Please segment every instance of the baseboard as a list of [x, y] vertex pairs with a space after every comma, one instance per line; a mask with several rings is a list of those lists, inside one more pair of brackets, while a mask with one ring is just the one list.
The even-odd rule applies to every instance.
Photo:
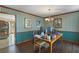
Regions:
[[27, 40], [20, 42], [16, 43], [15, 45], [16, 45], [26, 42], [30, 42], [34, 40], [32, 39], [28, 40]]

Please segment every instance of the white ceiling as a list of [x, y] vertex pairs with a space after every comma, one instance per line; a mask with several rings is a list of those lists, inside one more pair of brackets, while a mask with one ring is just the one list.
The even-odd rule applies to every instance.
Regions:
[[[53, 15], [51, 16], [56, 15], [69, 12], [75, 11], [79, 10], [79, 5], [6, 5], [4, 6], [8, 7], [22, 11], [32, 14], [43, 17], [48, 17], [46, 16]], [[49, 13], [48, 9], [50, 8], [51, 10], [49, 15]]]

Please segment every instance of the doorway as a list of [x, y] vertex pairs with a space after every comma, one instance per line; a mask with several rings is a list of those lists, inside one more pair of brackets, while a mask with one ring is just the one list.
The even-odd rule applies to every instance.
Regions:
[[15, 45], [15, 21], [10, 21], [9, 24], [9, 38], [8, 36], [9, 42], [9, 46], [14, 45]]
[[[16, 41], [15, 36], [15, 15], [6, 14], [2, 13], [0, 13], [0, 22], [4, 22], [2, 23], [0, 23], [0, 28], [0, 29], [4, 27], [4, 32], [3, 29], [2, 30], [1, 30], [0, 31], [0, 49], [5, 48], [9, 46], [15, 45]], [[7, 26], [3, 26], [6, 24], [7, 24]], [[4, 38], [4, 36], [5, 36], [5, 37]], [[1, 27], [1, 26], [2, 26], [2, 27]]]

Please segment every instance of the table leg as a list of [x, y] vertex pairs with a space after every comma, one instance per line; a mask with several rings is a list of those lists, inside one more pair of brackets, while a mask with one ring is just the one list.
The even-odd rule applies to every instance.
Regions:
[[63, 43], [62, 36], [61, 39], [62, 49], [63, 51], [64, 45], [64, 41]]
[[35, 50], [35, 42], [34, 44], [34, 52]]
[[50, 53], [52, 53], [52, 43], [50, 43]]
[[33, 46], [34, 44], [34, 52], [35, 50], [35, 38], [34, 36], [34, 39], [33, 44], [34, 42]]

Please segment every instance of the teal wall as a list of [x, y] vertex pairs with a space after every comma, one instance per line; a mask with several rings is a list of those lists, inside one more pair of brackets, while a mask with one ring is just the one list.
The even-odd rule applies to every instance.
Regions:
[[[65, 40], [74, 41], [78, 42], [79, 40], [79, 12], [75, 12], [75, 13], [66, 14], [53, 17], [55, 18], [62, 18], [62, 28], [54, 28], [57, 30], [62, 32], [63, 34], [63, 39]], [[53, 23], [52, 25], [53, 21], [52, 23], [46, 22], [44, 22], [44, 26], [46, 27], [53, 27]], [[48, 23], [48, 25], [46, 26], [45, 25]]]
[[[2, 12], [14, 15], [16, 16], [16, 42], [19, 43], [24, 41], [29, 40], [32, 38], [32, 31], [37, 30], [39, 30], [39, 27], [36, 26], [36, 20], [39, 20], [40, 21], [40, 25], [43, 26], [43, 21], [44, 23], [43, 18], [35, 16], [25, 13], [20, 12], [13, 10], [2, 7], [0, 7], [0, 12]], [[25, 18], [30, 19], [31, 19], [32, 27], [30, 28], [25, 28], [24, 25], [24, 20]]]
[[79, 42], [79, 32], [74, 32], [62, 31], [63, 35], [63, 39], [66, 40], [74, 42]]
[[33, 32], [31, 31], [27, 31], [29, 32], [24, 32], [16, 33], [16, 40], [17, 38], [16, 42], [18, 43], [19, 41], [19, 43], [25, 41], [27, 41], [29, 38], [29, 40], [33, 39]]

